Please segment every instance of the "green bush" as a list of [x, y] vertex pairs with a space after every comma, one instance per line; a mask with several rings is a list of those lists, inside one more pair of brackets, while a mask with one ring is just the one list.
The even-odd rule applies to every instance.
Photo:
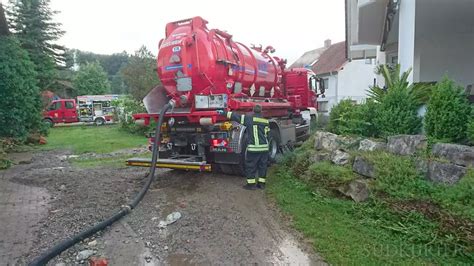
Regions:
[[13, 37], [0, 36], [0, 137], [14, 138], [22, 141], [26, 140], [28, 134], [33, 133], [40, 132], [42, 128], [41, 117], [42, 104], [33, 63], [30, 60], [26, 51], [21, 48], [19, 42]]
[[388, 90], [386, 94], [376, 108], [376, 112], [375, 123], [382, 137], [400, 134], [415, 134], [419, 133], [422, 124], [421, 119], [418, 115], [418, 110], [419, 106], [409, 91], [409, 84], [405, 81], [400, 81]]
[[442, 140], [448, 142], [461, 142], [465, 140], [467, 136], [468, 122], [469, 124], [471, 110], [463, 88], [448, 78], [445, 78], [435, 86], [431, 97], [427, 107], [427, 112], [425, 118], [425, 129], [428, 136], [433, 139]]
[[328, 130], [336, 134], [341, 134], [343, 130], [345, 130], [346, 126], [346, 122], [349, 118], [349, 117], [353, 116], [355, 107], [351, 99], [344, 99], [338, 103], [332, 108], [330, 113], [328, 126]]
[[471, 118], [469, 124], [468, 122], [467, 129], [467, 137], [471, 145], [473, 145], [474, 143], [474, 117], [473, 119], [471, 115]]
[[375, 117], [377, 105], [374, 101], [370, 100], [363, 104], [355, 105], [351, 99], [345, 99], [340, 102], [331, 109], [330, 120], [328, 127], [329, 131], [337, 134], [360, 135], [368, 137], [374, 137], [378, 136], [378, 131], [375, 124]]
[[128, 132], [136, 134], [143, 134], [147, 132], [152, 125], [148, 127], [136, 125], [134, 120], [132, 116], [134, 114], [147, 112], [142, 102], [140, 102], [127, 95], [118, 99], [113, 101], [112, 104], [115, 108], [114, 120], [118, 121], [122, 129], [126, 130]]

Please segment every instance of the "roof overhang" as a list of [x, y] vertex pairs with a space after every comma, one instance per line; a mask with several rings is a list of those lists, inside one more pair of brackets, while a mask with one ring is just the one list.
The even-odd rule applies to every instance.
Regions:
[[390, 3], [390, 0], [346, 0], [346, 31], [347, 53], [348, 59], [352, 59], [371, 58], [376, 56], [377, 52], [377, 46], [382, 44], [388, 7]]
[[385, 21], [387, 8], [389, 0], [362, 0], [358, 2], [358, 44], [367, 44], [378, 45], [381, 43]]

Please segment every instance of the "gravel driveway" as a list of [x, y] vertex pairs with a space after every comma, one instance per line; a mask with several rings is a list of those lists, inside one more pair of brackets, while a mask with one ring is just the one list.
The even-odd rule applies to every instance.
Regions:
[[[177, 265], [200, 264], [295, 264], [304, 265], [325, 263], [318, 255], [313, 253], [309, 245], [300, 243], [271, 203], [267, 199], [263, 191], [246, 191], [241, 188], [243, 179], [225, 175], [162, 170], [157, 170], [159, 180], [154, 183], [140, 205], [126, 218], [104, 231], [76, 245], [53, 260], [50, 265], [63, 263], [68, 265], [88, 262], [77, 258], [78, 252], [90, 250], [93, 256], [106, 258], [110, 265], [149, 265], [166, 264]], [[72, 166], [64, 157], [70, 153], [66, 151], [35, 152], [30, 163], [17, 165], [0, 173], [0, 264], [10, 265], [25, 264], [55, 243], [109, 216], [123, 204], [127, 203], [142, 186], [147, 172], [146, 168], [101, 168], [83, 169]], [[158, 226], [171, 212], [179, 212], [182, 216], [176, 222], [165, 227]]]

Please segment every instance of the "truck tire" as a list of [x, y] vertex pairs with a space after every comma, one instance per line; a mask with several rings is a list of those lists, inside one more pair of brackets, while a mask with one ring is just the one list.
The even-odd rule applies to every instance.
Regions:
[[96, 126], [100, 126], [105, 125], [105, 120], [103, 118], [99, 117], [100, 118], [96, 118], [94, 122]]
[[268, 141], [269, 143], [269, 161], [270, 163], [274, 163], [276, 162], [277, 154], [279, 153], [280, 149], [280, 145], [281, 139], [280, 141], [280, 136], [279, 132], [276, 131], [276, 129], [271, 129], [269, 133]]
[[234, 165], [228, 164], [217, 164], [219, 165], [219, 169], [221, 173], [228, 175], [234, 175], [233, 166]]
[[43, 118], [43, 123], [49, 127], [50, 128], [54, 126], [54, 122], [49, 118], [45, 118], [44, 120]]

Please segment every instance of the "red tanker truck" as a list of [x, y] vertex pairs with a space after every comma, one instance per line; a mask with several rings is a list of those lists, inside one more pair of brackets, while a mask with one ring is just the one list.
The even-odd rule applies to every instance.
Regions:
[[[249, 47], [233, 40], [232, 35], [224, 31], [206, 28], [207, 21], [200, 17], [188, 19], [166, 24], [166, 38], [160, 41], [157, 62], [157, 72], [163, 86], [155, 88], [145, 97], [144, 102], [148, 113], [137, 114], [133, 116], [137, 123], [149, 125], [152, 120], [157, 121], [160, 108], [171, 99], [176, 103], [175, 107], [165, 115], [162, 128], [163, 138], [159, 148], [159, 159], [156, 167], [204, 171], [218, 170], [230, 174], [242, 174], [244, 170], [244, 163], [246, 151], [246, 128], [217, 115], [216, 110], [221, 109], [243, 113], [250, 112], [257, 103], [263, 107], [263, 116], [269, 119], [271, 129], [269, 133], [270, 159], [274, 160], [276, 155], [297, 142], [309, 138], [310, 122], [302, 116], [304, 112], [316, 112], [318, 94], [324, 94], [324, 85], [311, 70], [302, 68], [286, 69], [286, 60], [270, 55], [276, 50], [272, 47]], [[149, 166], [151, 161], [142, 159], [130, 159], [127, 164], [138, 166]]]

